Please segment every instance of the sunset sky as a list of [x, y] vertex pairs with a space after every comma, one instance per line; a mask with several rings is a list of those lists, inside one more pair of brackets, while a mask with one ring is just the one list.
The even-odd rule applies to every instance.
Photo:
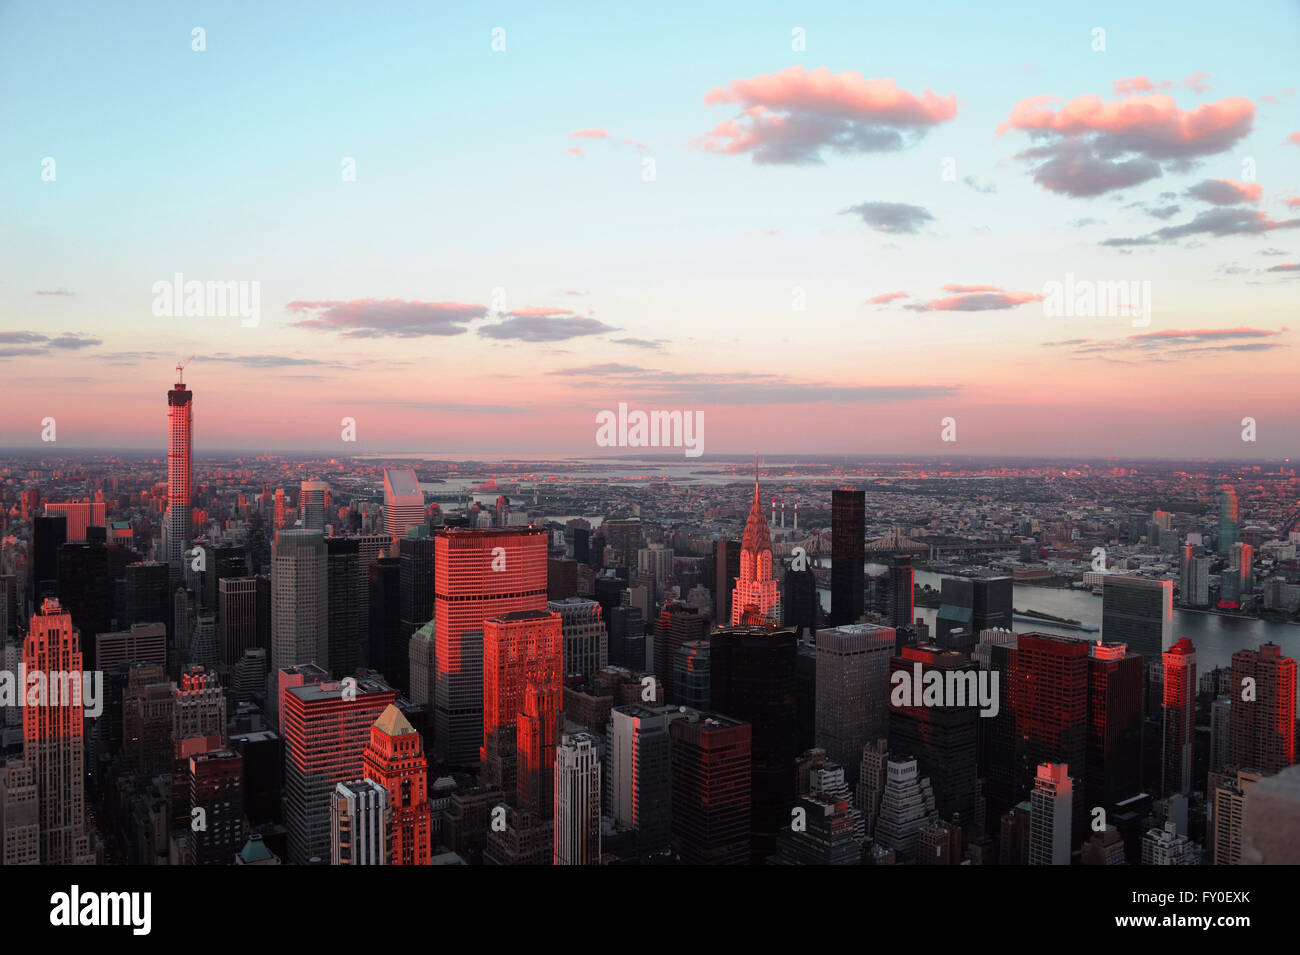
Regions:
[[[1295, 90], [1300, 4], [1119, 3], [1002, 5], [994, 14], [975, 4], [745, 3], [685, 4], [0, 3], [0, 446], [41, 447], [41, 419], [56, 417], [59, 447], [163, 448], [167, 392], [178, 360], [196, 355], [184, 378], [194, 391], [196, 448], [594, 455], [596, 412], [618, 407], [704, 411], [706, 452], [1264, 457], [1292, 454], [1300, 425], [1295, 353], [1300, 285], [1300, 98]], [[259, 282], [260, 322], [248, 327], [236, 316], [154, 315], [154, 284], [184, 280]], [[1048, 315], [1046, 288], [1073, 281], [1150, 283], [1151, 317]], [[340, 442], [342, 417], [357, 419], [357, 443]], [[1257, 442], [1241, 441], [1243, 417], [1257, 420]], [[956, 419], [956, 443], [940, 441], [943, 418]]]

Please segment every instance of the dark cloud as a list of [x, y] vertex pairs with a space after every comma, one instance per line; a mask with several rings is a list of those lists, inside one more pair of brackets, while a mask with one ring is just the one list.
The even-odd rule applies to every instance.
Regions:
[[451, 336], [465, 333], [469, 322], [488, 316], [487, 306], [466, 303], [409, 301], [397, 299], [362, 299], [349, 301], [292, 301], [285, 306], [290, 313], [308, 316], [291, 323], [292, 327], [335, 332], [347, 338]]
[[934, 217], [923, 207], [903, 203], [876, 201], [861, 203], [843, 210], [838, 214], [845, 215], [850, 214], [859, 216], [864, 223], [876, 231], [891, 234], [914, 234], [926, 223], [934, 221]]
[[983, 194], [997, 194], [997, 185], [991, 182], [981, 182], [974, 175], [970, 175], [963, 178], [963, 183], [972, 189]]
[[479, 327], [478, 335], [495, 339], [511, 339], [536, 343], [561, 341], [584, 336], [603, 334], [617, 329], [593, 318], [573, 316], [537, 315], [512, 315], [503, 321]]

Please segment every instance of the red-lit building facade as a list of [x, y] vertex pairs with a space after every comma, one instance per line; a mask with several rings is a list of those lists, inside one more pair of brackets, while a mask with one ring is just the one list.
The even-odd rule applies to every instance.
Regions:
[[431, 854], [431, 811], [427, 797], [427, 762], [419, 734], [396, 706], [390, 704], [371, 727], [369, 743], [363, 754], [364, 777], [382, 786], [390, 793], [391, 821], [391, 865], [428, 865]]

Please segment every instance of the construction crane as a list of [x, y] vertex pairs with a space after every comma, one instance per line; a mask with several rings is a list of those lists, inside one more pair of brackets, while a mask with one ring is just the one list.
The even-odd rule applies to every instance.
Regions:
[[183, 384], [183, 371], [186, 366], [193, 361], [195, 356], [193, 354], [176, 365], [178, 383]]

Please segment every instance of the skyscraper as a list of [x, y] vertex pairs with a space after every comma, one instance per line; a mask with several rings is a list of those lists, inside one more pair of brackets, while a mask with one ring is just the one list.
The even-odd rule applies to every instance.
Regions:
[[[398, 541], [399, 577], [399, 628], [400, 648], [408, 648], [411, 636], [434, 617], [434, 572], [436, 541], [426, 533], [422, 524], [409, 531], [407, 536]], [[395, 659], [386, 663], [390, 670], [389, 679], [399, 690], [409, 694], [409, 654], [399, 652], [391, 654]]]
[[753, 500], [741, 544], [740, 564], [731, 600], [731, 625], [752, 625], [777, 627], [781, 618], [779, 584], [772, 575], [772, 557], [770, 533], [759, 495], [759, 486], [756, 478]]
[[815, 744], [826, 751], [830, 758], [844, 767], [849, 778], [857, 780], [864, 745], [885, 736], [889, 727], [889, 685], [890, 661], [895, 649], [896, 629], [868, 624], [846, 624], [839, 627], [819, 630], [816, 635], [815, 724]]
[[838, 625], [857, 623], [865, 609], [865, 491], [852, 488], [840, 488], [832, 491], [832, 568], [831, 623]]
[[37, 789], [40, 863], [44, 865], [78, 865], [94, 863], [85, 818], [85, 806], [83, 667], [78, 632], [74, 629], [71, 617], [55, 599], [45, 599], [31, 620], [23, 649], [23, 664], [28, 673], [44, 673], [46, 684], [45, 698], [33, 705], [30, 701], [23, 708], [23, 762], [33, 770]]
[[1123, 643], [1090, 644], [1088, 662], [1088, 726], [1084, 784], [1089, 806], [1104, 806], [1108, 812], [1120, 801], [1141, 791], [1141, 745], [1143, 714], [1144, 665], [1141, 656], [1129, 651]]
[[1238, 498], [1236, 492], [1229, 487], [1225, 486], [1220, 491], [1218, 502], [1218, 554], [1226, 557], [1231, 555], [1238, 538]]
[[168, 393], [168, 483], [167, 506], [164, 529], [167, 561], [172, 582], [180, 580], [186, 550], [193, 536], [191, 504], [192, 478], [192, 392], [183, 385], [182, 367], [178, 367], [178, 381]]
[[67, 519], [65, 515], [36, 517], [33, 522], [30, 579], [31, 585], [29, 606], [36, 607], [46, 597], [56, 597], [58, 586], [58, 558], [60, 549], [67, 540]]
[[326, 547], [320, 531], [301, 529], [284, 529], [276, 532], [272, 552], [272, 671], [312, 661], [328, 670], [328, 596]]
[[1068, 774], [1066, 765], [1058, 763], [1047, 763], [1039, 765], [1030, 799], [1031, 813], [1030, 822], [1029, 865], [1066, 865], [1070, 864], [1071, 826], [1073, 814], [1073, 781]]
[[288, 832], [289, 863], [306, 864], [312, 857], [326, 858], [331, 850], [330, 797], [338, 783], [362, 778], [363, 754], [370, 739], [371, 728], [376, 719], [398, 697], [395, 691], [379, 681], [349, 679], [348, 683], [326, 682], [287, 687], [283, 695], [282, 730], [284, 741], [284, 819]]
[[329, 489], [328, 483], [320, 480], [303, 480], [300, 486], [299, 505], [301, 516], [302, 528], [324, 532], [327, 521], [326, 516], [326, 499]]
[[[525, 695], [531, 685], [555, 698], [562, 698], [564, 676], [562, 622], [559, 614], [544, 610], [529, 610], [501, 614], [485, 620], [483, 636], [482, 728], [480, 752], [484, 780], [508, 793], [517, 792], [519, 785], [516, 752], [520, 728], [517, 717], [524, 711]], [[547, 735], [554, 741], [558, 727]]]
[[1105, 578], [1103, 584], [1102, 637], [1106, 642], [1127, 644], [1128, 648], [1142, 656], [1148, 669], [1160, 662], [1161, 653], [1172, 645], [1173, 582], [1169, 580], [1155, 580], [1135, 576], [1111, 575]]
[[669, 724], [681, 713], [673, 707], [650, 708], [639, 704], [613, 707], [609, 732], [609, 776], [605, 783], [610, 792], [610, 808], [616, 824], [636, 829], [638, 852], [643, 854], [662, 850], [668, 846], [670, 833], [671, 781]]
[[894, 555], [890, 561], [889, 580], [890, 620], [894, 628], [911, 627], [914, 621], [914, 573], [911, 555]]
[[939, 673], [948, 685], [963, 687], [967, 698], [958, 705], [952, 699], [937, 705], [899, 705], [890, 697], [888, 732], [891, 747], [897, 752], [909, 754], [916, 759], [919, 773], [930, 780], [937, 813], [942, 820], [951, 821], [956, 817], [963, 826], [968, 826], [975, 818], [977, 771], [977, 726], [980, 721], [977, 688], [977, 670], [966, 654], [942, 648], [934, 644], [903, 646], [900, 654], [890, 661], [890, 674], [902, 671], [913, 679], [918, 665], [922, 674]]
[[384, 468], [385, 520], [385, 529], [395, 543], [405, 537], [408, 529], [425, 525], [424, 496], [413, 468]]
[[[368, 633], [368, 622], [362, 619], [362, 589], [366, 584], [361, 577], [359, 547], [356, 538], [330, 537], [324, 540], [326, 554], [327, 630], [327, 656], [330, 672], [340, 677], [353, 674], [361, 664], [362, 656], [363, 633]], [[397, 676], [386, 669], [383, 676], [391, 682], [397, 680]]]
[[1296, 762], [1296, 660], [1283, 656], [1279, 645], [1269, 642], [1260, 646], [1258, 650], [1239, 650], [1232, 655], [1232, 677], [1234, 692], [1229, 712], [1231, 731], [1229, 750], [1229, 764], [1271, 775]]
[[753, 861], [761, 865], [774, 850], [776, 831], [789, 824], [794, 790], [794, 763], [797, 752], [795, 685], [797, 641], [792, 629], [772, 630], [765, 627], [734, 627], [717, 630], [710, 637], [711, 704], [717, 712], [748, 722], [752, 726], [751, 821]]
[[654, 637], [654, 674], [664, 686], [665, 701], [669, 703], [685, 702], [681, 700], [675, 686], [674, 662], [676, 650], [685, 643], [706, 639], [709, 631], [708, 620], [697, 607], [677, 601], [666, 604], [660, 617]]
[[189, 755], [186, 765], [188, 773], [189, 819], [202, 819], [202, 827], [191, 826], [190, 847], [194, 865], [227, 865], [246, 841], [243, 784], [244, 777], [242, 757], [230, 749], [218, 748]]
[[600, 811], [601, 807], [601, 762], [596, 738], [587, 732], [563, 736], [556, 749], [554, 777], [554, 865], [590, 865], [599, 863], [601, 851]]
[[596, 601], [581, 597], [573, 596], [567, 598], [548, 600], [547, 609], [559, 614], [562, 621], [564, 657], [563, 672], [566, 677], [580, 677], [584, 680], [588, 679], [598, 670], [608, 665], [608, 637], [600, 606]]
[[1194, 751], [1196, 685], [1196, 653], [1192, 642], [1183, 636], [1162, 654], [1163, 672], [1163, 735], [1161, 796], [1191, 792]]
[[713, 554], [714, 568], [713, 593], [714, 601], [714, 621], [718, 624], [731, 619], [731, 602], [733, 583], [739, 572], [740, 551], [741, 541], [732, 539], [720, 539], [715, 541]]
[[[1033, 783], [1035, 768], [1047, 763], [1067, 763], [1066, 772], [1080, 779], [1084, 774], [1088, 728], [1088, 657], [1091, 644], [1083, 640], [1039, 632], [1019, 634], [1011, 670], [1007, 712], [998, 714], [1000, 720], [1005, 714], [1015, 726], [1017, 757], [1014, 764], [1016, 800], [1024, 798]], [[1080, 818], [1077, 835], [1081, 841], [1085, 833]], [[1081, 800], [1074, 811], [1083, 812]]]
[[234, 667], [247, 651], [258, 647], [258, 579], [251, 577], [218, 579], [217, 589], [218, 648], [225, 667]]
[[984, 578], [968, 578], [944, 577], [941, 583], [942, 603], [936, 616], [935, 629], [936, 642], [944, 646], [949, 633], [955, 629], [964, 629], [973, 639], [986, 630], [1011, 630], [1013, 623], [1013, 582], [1009, 576]]
[[748, 723], [719, 714], [708, 714], [690, 711], [670, 724], [672, 789], [671, 814], [671, 844], [684, 864], [721, 864], [744, 865], [750, 861], [750, 834], [751, 728]]
[[391, 823], [391, 865], [428, 865], [431, 852], [431, 812], [427, 797], [427, 762], [420, 737], [397, 706], [390, 704], [371, 727], [369, 742], [363, 754], [364, 777], [381, 785], [390, 795]]
[[332, 865], [390, 865], [392, 854], [390, 847], [392, 809], [388, 789], [369, 778], [339, 782], [330, 795], [329, 813], [330, 823], [330, 860]]
[[435, 745], [439, 761], [467, 765], [478, 763], [483, 742], [483, 699], [482, 632], [489, 617], [524, 610], [545, 611], [547, 600], [546, 560], [548, 533], [543, 527], [500, 529], [449, 528], [436, 537], [435, 580], [436, 657], [438, 674], [434, 695]]

